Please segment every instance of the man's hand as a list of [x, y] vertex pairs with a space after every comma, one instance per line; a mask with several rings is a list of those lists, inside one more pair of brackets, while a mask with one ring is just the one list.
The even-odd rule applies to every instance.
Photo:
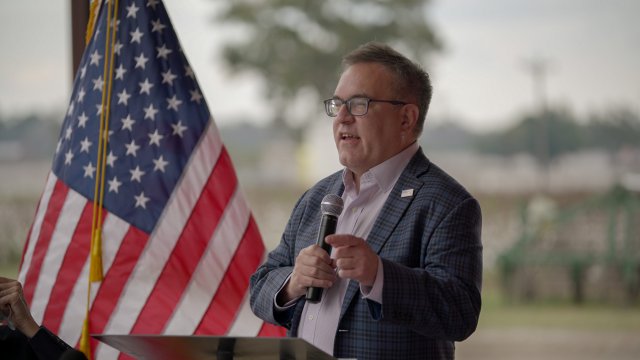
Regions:
[[16, 280], [0, 277], [0, 311], [12, 321], [18, 330], [31, 339], [40, 328], [33, 318], [24, 299], [21, 283]]
[[281, 293], [282, 297], [277, 300], [281, 305], [298, 297], [306, 294], [308, 287], [313, 287], [328, 288], [332, 286], [336, 279], [333, 263], [328, 253], [315, 244], [301, 250], [296, 258], [293, 271], [288, 283]]
[[335, 263], [338, 269], [338, 276], [342, 278], [357, 280], [362, 286], [372, 286], [376, 279], [378, 264], [378, 256], [370, 247], [365, 240], [352, 235], [338, 234], [326, 236], [325, 241], [333, 247], [332, 254], [335, 259]]

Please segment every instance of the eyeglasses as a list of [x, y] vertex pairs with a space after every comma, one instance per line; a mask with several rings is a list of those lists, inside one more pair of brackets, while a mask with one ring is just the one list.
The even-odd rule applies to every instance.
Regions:
[[331, 117], [336, 117], [343, 105], [346, 105], [348, 113], [354, 116], [362, 116], [368, 113], [369, 102], [380, 102], [389, 103], [395, 105], [405, 105], [409, 103], [396, 100], [386, 100], [372, 99], [365, 97], [361, 97], [353, 97], [347, 100], [343, 100], [338, 98], [335, 98], [324, 100], [326, 114]]

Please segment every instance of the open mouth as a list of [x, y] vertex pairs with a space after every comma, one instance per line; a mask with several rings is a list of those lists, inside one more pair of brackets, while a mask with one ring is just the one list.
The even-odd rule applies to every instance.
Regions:
[[360, 137], [350, 134], [344, 133], [340, 135], [340, 139], [343, 140], [356, 140], [360, 139]]

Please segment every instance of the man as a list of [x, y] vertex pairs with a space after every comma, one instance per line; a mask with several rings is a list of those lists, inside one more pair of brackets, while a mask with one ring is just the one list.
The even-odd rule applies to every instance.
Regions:
[[[296, 204], [279, 244], [251, 278], [251, 303], [254, 313], [264, 320], [287, 327], [289, 336], [299, 336], [338, 358], [376, 359], [454, 359], [454, 342], [466, 339], [476, 328], [481, 306], [482, 248], [480, 239], [481, 217], [479, 204], [462, 186], [426, 158], [416, 141], [423, 127], [431, 96], [431, 85], [428, 75], [417, 65], [383, 43], [367, 43], [343, 58], [344, 69], [332, 98], [325, 101], [326, 113], [334, 118], [333, 133], [343, 170], [323, 179], [306, 192]], [[336, 234], [325, 238], [332, 247], [331, 256], [315, 244], [320, 220], [320, 203], [325, 194], [339, 194], [344, 202], [344, 209], [338, 220]], [[308, 287], [324, 288], [322, 299], [317, 304], [306, 301], [304, 296]]]
[[73, 351], [71, 347], [44, 327], [39, 326], [33, 318], [23, 297], [22, 285], [18, 281], [0, 276], [0, 319], [5, 318], [4, 324], [0, 325], [0, 354], [3, 359], [33, 359], [46, 360], [60, 359], [62, 355]]

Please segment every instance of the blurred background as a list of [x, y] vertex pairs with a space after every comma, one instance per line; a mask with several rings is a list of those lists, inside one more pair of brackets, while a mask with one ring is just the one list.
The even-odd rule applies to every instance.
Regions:
[[[457, 346], [459, 359], [636, 359], [640, 357], [640, 97], [640, 22], [640, 2], [633, 0], [504, 0], [288, 1], [258, 2], [254, 1], [168, 0], [164, 2], [229, 152], [267, 247], [274, 248], [296, 199], [314, 182], [340, 168], [331, 135], [331, 121], [323, 113], [320, 100], [331, 97], [338, 77], [340, 56], [368, 40], [385, 41], [421, 64], [433, 76], [434, 96], [421, 143], [429, 158], [464, 184], [480, 201], [483, 211], [484, 274], [483, 307], [478, 332]], [[16, 277], [22, 249], [49, 168], [73, 82], [70, 1], [0, 2], [0, 224], [0, 276]]]

